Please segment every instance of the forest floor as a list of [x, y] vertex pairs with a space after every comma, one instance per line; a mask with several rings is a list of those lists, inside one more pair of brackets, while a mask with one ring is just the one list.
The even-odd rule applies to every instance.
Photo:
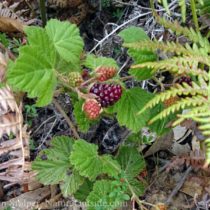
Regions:
[[[179, 210], [198, 210], [202, 209], [206, 210], [210, 209], [210, 169], [203, 170], [192, 157], [191, 160], [192, 151], [196, 151], [197, 144], [196, 137], [192, 128], [192, 122], [188, 125], [178, 126], [172, 130], [165, 136], [155, 141], [155, 136], [151, 136], [154, 140], [140, 146], [146, 160], [147, 166], [143, 174], [138, 179], [144, 178], [148, 184], [144, 194], [141, 199], [148, 203], [159, 205], [160, 209]], [[132, 62], [131, 58], [127, 54], [117, 33], [121, 30], [129, 26], [135, 26], [142, 27], [147, 33], [151, 39], [168, 41], [177, 39], [171, 31], [167, 30], [157, 23], [152, 15], [148, 0], [134, 1], [119, 1], [115, 0], [87, 1], [83, 0], [80, 5], [62, 8], [55, 4], [46, 4], [46, 11], [47, 19], [54, 18], [61, 20], [73, 21], [79, 26], [82, 36], [85, 42], [85, 50], [101, 56], [111, 57], [115, 59], [120, 67], [120, 76], [128, 76], [127, 72]], [[21, 185], [17, 184], [5, 187], [8, 182], [0, 181], [0, 199], [2, 206], [1, 210], [7, 210], [12, 209], [12, 205], [19, 202], [14, 209], [21, 210], [33, 208], [36, 209], [82, 209], [73, 198], [63, 198], [57, 186], [48, 186], [44, 187], [36, 181], [27, 185]], [[30, 134], [30, 157], [33, 161], [38, 153], [42, 150], [49, 147], [51, 138], [56, 135], [73, 135], [66, 121], [53, 104], [43, 108], [35, 108], [34, 101], [25, 97], [23, 107], [24, 121]], [[98, 144], [103, 153], [112, 153], [116, 151], [118, 147], [129, 135], [129, 131], [124, 127], [119, 126], [116, 120], [104, 117], [100, 121], [97, 125], [92, 126], [87, 133], [79, 133], [80, 137], [90, 142]], [[4, 17], [11, 17], [19, 20], [25, 24], [30, 25], [42, 25], [42, 20], [40, 14], [39, 4], [35, 1], [28, 1], [24, 0], [16, 1], [7, 0], [0, 3], [0, 15]], [[20, 45], [24, 44], [25, 38], [21, 31], [21, 26], [13, 24], [0, 25], [0, 30], [6, 33], [9, 40], [8, 47], [17, 56], [17, 50]], [[176, 20], [181, 21], [181, 17], [177, 1], [172, 1], [169, 5], [171, 15], [167, 14], [161, 4], [157, 9], [158, 13], [165, 16], [168, 20]], [[74, 121], [74, 117], [72, 113], [73, 108], [70, 99], [68, 95], [60, 95], [58, 100], [68, 116]], [[159, 88], [155, 81], [139, 82], [131, 79], [125, 82], [128, 87], [138, 86], [145, 87], [149, 90], [153, 91]], [[187, 23], [189, 27], [192, 23], [191, 16], [187, 16]], [[8, 157], [0, 156], [1, 165]], [[170, 76], [165, 75], [166, 84], [170, 80]], [[185, 43], [184, 37], [178, 37], [179, 41]], [[134, 209], [131, 203], [125, 209]], [[1, 33], [0, 40], [3, 43], [3, 37]], [[67, 203], [71, 203], [70, 207], [65, 206]], [[154, 209], [148, 205], [146, 209]], [[149, 135], [145, 129], [145, 136]]]

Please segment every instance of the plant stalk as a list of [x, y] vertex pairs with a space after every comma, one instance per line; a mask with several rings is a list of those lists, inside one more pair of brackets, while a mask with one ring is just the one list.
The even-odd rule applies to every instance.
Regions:
[[193, 18], [193, 23], [194, 21], [196, 31], [199, 32], [199, 27], [198, 20], [196, 12], [196, 9], [195, 0], [190, 0], [190, 4]]
[[45, 26], [47, 21], [46, 14], [45, 0], [39, 0], [40, 12], [41, 14], [42, 24], [43, 28]]

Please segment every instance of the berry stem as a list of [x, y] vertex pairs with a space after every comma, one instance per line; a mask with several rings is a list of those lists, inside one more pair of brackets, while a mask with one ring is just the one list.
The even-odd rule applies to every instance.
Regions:
[[68, 124], [73, 133], [73, 134], [76, 139], [80, 139], [80, 137], [73, 123], [67, 115], [61, 106], [57, 101], [56, 99], [53, 99], [53, 102], [56, 108], [62, 115]]
[[78, 97], [86, 100], [89, 99], [94, 99], [97, 97], [93, 94], [85, 94], [81, 92], [78, 88], [73, 89], [75, 90], [75, 91], [78, 95]]
[[91, 83], [96, 81], [96, 77], [93, 77], [89, 79], [81, 84], [80, 87], [83, 87], [88, 85], [91, 84]]

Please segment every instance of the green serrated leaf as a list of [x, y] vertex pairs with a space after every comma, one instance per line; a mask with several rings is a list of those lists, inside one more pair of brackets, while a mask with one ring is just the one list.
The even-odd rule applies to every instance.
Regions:
[[101, 162], [99, 158], [98, 157], [98, 152], [97, 154], [98, 147], [97, 145], [91, 144], [83, 140], [77, 140], [74, 145], [73, 148], [73, 150], [70, 156], [70, 160], [71, 162], [74, 166], [77, 171], [79, 171], [80, 175], [81, 175], [90, 179], [91, 180], [95, 180], [98, 175], [101, 171]]
[[71, 153], [73, 146], [75, 140], [66, 136], [57, 136], [59, 137], [54, 137], [51, 141], [51, 145], [50, 149], [47, 150], [48, 158], [51, 159], [61, 159], [67, 161], [65, 162], [69, 162], [70, 151]]
[[80, 63], [76, 63], [75, 65], [75, 63], [67, 62], [64, 60], [57, 54], [55, 67], [56, 71], [66, 74], [67, 74], [71, 72], [77, 71], [80, 72], [81, 70], [81, 68]]
[[114, 110], [117, 114], [117, 118], [120, 125], [124, 125], [130, 129], [134, 132], [138, 132], [142, 127], [146, 126], [147, 121], [150, 119], [150, 111], [148, 111], [148, 110], [140, 115], [136, 115], [144, 106], [148, 101], [150, 101], [153, 96], [153, 95], [139, 88], [131, 88], [133, 89], [125, 90], [124, 89], [123, 94], [121, 98], [114, 106]]
[[84, 60], [84, 65], [89, 68], [94, 70], [98, 67], [101, 66], [114, 67], [118, 69], [118, 66], [115, 60], [111, 58], [103, 57], [96, 57], [96, 56], [92, 54], [88, 54], [90, 55], [87, 55], [85, 62]]
[[[57, 184], [62, 181], [63, 181], [66, 176], [67, 170], [71, 169], [71, 165], [69, 160], [69, 156], [71, 152], [73, 143], [74, 140], [68, 137], [62, 136], [60, 137], [55, 137], [52, 141], [52, 148], [43, 150], [40, 154], [32, 164], [32, 169], [37, 172], [37, 179], [42, 183], [46, 185], [51, 184]], [[46, 158], [42, 159], [43, 155]]]
[[93, 122], [91, 121], [86, 117], [84, 112], [82, 112], [82, 106], [84, 102], [85, 101], [81, 100], [74, 103], [74, 112], [73, 110], [74, 116], [75, 118], [80, 131], [85, 132], [87, 132], [88, 131], [90, 127]]
[[40, 28], [42, 27], [32, 26], [27, 26], [24, 30], [27, 36], [28, 43], [30, 46], [34, 46], [44, 48], [42, 49], [47, 51], [48, 47], [49, 49], [49, 44], [51, 43], [47, 34], [45, 30], [46, 29]]
[[84, 201], [82, 202], [86, 201], [87, 197], [90, 193], [91, 192], [93, 187], [93, 183], [87, 179], [85, 179], [84, 183], [83, 183], [74, 195], [75, 198], [80, 201]]
[[110, 198], [109, 195], [111, 193], [112, 189], [112, 181], [110, 180], [99, 180], [101, 181], [96, 181], [93, 187], [93, 191], [88, 196], [86, 201], [88, 205], [88, 210], [98, 210], [96, 209], [105, 210], [113, 210], [121, 206], [118, 200], [115, 200], [115, 196], [114, 198]]
[[[137, 196], [141, 196], [144, 192], [145, 190], [145, 184], [142, 182], [141, 182], [135, 178], [131, 179], [129, 179], [127, 180], [129, 185], [129, 186], [132, 190]], [[131, 193], [129, 192], [128, 192], [129, 194]]]
[[84, 45], [82, 38], [80, 36], [78, 27], [76, 25], [66, 21], [67, 22], [62, 22], [55, 19], [51, 19], [47, 24], [46, 27], [46, 31], [56, 50], [61, 57], [62, 58], [66, 61], [75, 64], [80, 62], [80, 56], [82, 52]]
[[105, 155], [101, 157], [102, 165], [102, 173], [109, 174], [109, 175], [114, 177], [118, 175], [121, 170], [121, 168], [118, 162], [112, 159], [113, 158], [109, 155]]
[[122, 146], [120, 149], [119, 153], [116, 159], [120, 164], [127, 178], [133, 178], [137, 176], [144, 168], [145, 170], [145, 162], [143, 157], [141, 156], [136, 148], [126, 146]]
[[109, 176], [113, 176], [117, 175], [117, 171], [120, 167], [118, 163], [112, 159], [111, 158], [110, 156], [99, 156], [97, 150], [98, 152], [98, 146], [87, 142], [84, 140], [80, 140], [76, 141], [73, 147], [73, 150], [70, 157], [71, 162], [74, 166], [77, 171], [79, 171], [80, 175], [81, 175], [90, 179], [91, 180], [95, 180], [98, 175], [105, 173], [109, 175]]
[[[132, 147], [126, 146], [122, 146], [120, 149], [119, 153], [116, 158], [119, 163], [120, 163], [122, 170], [122, 172], [124, 175], [125, 180], [129, 187], [128, 188], [130, 191], [127, 192], [132, 195], [133, 192], [137, 195], [137, 196], [141, 195], [144, 191], [145, 188], [143, 183], [136, 179], [136, 177], [141, 171], [145, 169], [145, 162], [143, 156], [140, 155], [137, 149]], [[132, 190], [133, 191], [131, 194], [131, 192], [131, 188]]]
[[70, 175], [66, 174], [66, 178], [65, 176], [63, 183], [60, 184], [61, 189], [63, 196], [67, 197], [68, 196], [73, 195], [80, 187], [80, 186], [84, 183], [85, 179], [84, 177], [80, 176], [78, 172], [74, 170], [72, 174]]
[[[149, 40], [149, 38], [148, 36], [142, 28], [132, 26], [126, 29], [125, 29], [119, 33], [119, 35], [122, 39], [123, 38], [125, 43], [131, 43], [143, 41], [145, 40]], [[153, 61], [157, 59], [157, 57], [153, 52], [144, 50], [132, 49], [134, 48], [129, 48], [128, 51], [129, 56], [133, 59], [135, 64], [138, 64], [149, 61]], [[152, 69], [146, 68], [142, 69], [130, 69], [129, 72], [132, 75], [138, 80], [145, 80], [150, 78], [153, 76]]]
[[132, 26], [130, 27], [129, 27], [121, 31], [119, 34], [120, 37], [123, 38], [124, 42], [127, 43], [131, 43], [144, 40], [149, 40], [149, 37], [148, 36], [143, 29], [139, 27]]
[[13, 87], [17, 89], [28, 93], [28, 97], [33, 98], [37, 98], [37, 106], [45, 106], [51, 102], [56, 85], [56, 76], [53, 64], [54, 64], [55, 54], [51, 52], [49, 53], [40, 52], [40, 47], [35, 47], [25, 46], [20, 49], [20, 56], [13, 65], [9, 68], [7, 76], [8, 83]]

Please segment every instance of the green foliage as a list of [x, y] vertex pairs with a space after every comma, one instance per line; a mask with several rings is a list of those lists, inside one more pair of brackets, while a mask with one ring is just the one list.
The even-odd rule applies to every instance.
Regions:
[[29, 139], [29, 146], [30, 150], [35, 150], [36, 149], [36, 145], [34, 140], [33, 139]]
[[[119, 35], [122, 39], [123, 38], [125, 46], [127, 43], [129, 47], [130, 42], [131, 43], [140, 42], [140, 41], [144, 42], [149, 40], [149, 38], [142, 28], [132, 26], [126, 29], [125, 29], [119, 33]], [[130, 48], [128, 47], [128, 55], [133, 58], [135, 64], [143, 63], [147, 61], [152, 61], [156, 60], [156, 54], [150, 50], [146, 48], [144, 49]], [[130, 69], [129, 72], [132, 75], [138, 80], [144, 80], [152, 77], [153, 75], [151, 68], [146, 68], [146, 67], [141, 71], [139, 71], [139, 68], [134, 69]]]
[[38, 115], [37, 113], [37, 109], [36, 109], [35, 105], [29, 105], [27, 104], [23, 107], [25, 108], [26, 116], [26, 123], [30, 126], [32, 126], [32, 119]]
[[67, 171], [71, 168], [71, 165], [69, 159], [69, 155], [72, 149], [73, 144], [73, 140], [67, 137], [61, 136], [63, 137], [55, 137], [51, 142], [51, 148], [49, 149], [42, 150], [42, 151], [33, 163], [32, 167], [33, 169], [34, 170], [38, 172], [37, 177], [38, 180], [42, 183], [46, 185], [53, 184], [57, 184], [65, 179], [67, 175]]
[[101, 4], [103, 8], [106, 8], [111, 6], [111, 0], [101, 0]]
[[128, 200], [129, 198], [129, 196], [123, 193], [122, 189], [118, 186], [117, 187], [119, 188], [116, 188], [116, 183], [110, 180], [101, 180], [94, 183], [93, 190], [89, 195], [87, 198], [88, 206], [88, 210], [99, 210], [97, 209], [103, 210], [107, 210], [119, 208], [122, 202]]
[[85, 61], [84, 60], [84, 65], [89, 68], [93, 70], [94, 70], [98, 67], [103, 66], [112, 67], [116, 67], [118, 70], [118, 66], [115, 60], [111, 58], [103, 57], [96, 57], [96, 56], [92, 54], [88, 54]]
[[25, 29], [29, 44], [20, 48], [20, 54], [16, 61], [8, 70], [7, 79], [9, 84], [14, 88], [28, 93], [28, 97], [33, 98], [37, 98], [37, 106], [44, 106], [48, 104], [52, 101], [53, 94], [57, 84], [57, 80], [58, 72], [61, 71], [58, 67], [59, 67], [61, 63], [64, 64], [69, 65], [69, 70], [78, 70], [80, 67], [79, 58], [83, 48], [83, 42], [79, 34], [78, 28], [74, 25], [67, 22], [62, 22], [55, 20], [50, 20], [44, 29], [37, 27], [29, 27]]
[[60, 187], [64, 196], [74, 195], [78, 200], [85, 201], [89, 204], [88, 209], [98, 210], [99, 208], [105, 210], [107, 209], [112, 210], [121, 205], [122, 202], [130, 199], [129, 195], [134, 196], [142, 194], [144, 188], [144, 184], [139, 182], [136, 177], [145, 167], [144, 159], [138, 152], [136, 149], [127, 147], [122, 147], [116, 158], [109, 155], [98, 155], [98, 149], [97, 145], [91, 144], [81, 139], [74, 142], [71, 138], [62, 136], [64, 137], [55, 137], [51, 143], [51, 148], [41, 151], [39, 155], [33, 163], [32, 168], [36, 171], [38, 180], [44, 184], [60, 184]]
[[203, 0], [203, 4], [198, 4], [197, 7], [199, 11], [200, 16], [201, 15], [207, 15], [208, 18], [210, 15], [210, 4], [209, 0]]
[[65, 61], [70, 62], [73, 64], [76, 64], [80, 62], [80, 55], [83, 49], [84, 44], [82, 39], [79, 34], [79, 29], [73, 24], [68, 23], [70, 22], [63, 22], [61, 25], [60, 21], [56, 20], [50, 20], [46, 26], [46, 31], [49, 38], [52, 42], [57, 52]]
[[[166, 42], [168, 43], [145, 40], [136, 41], [132, 43], [125, 43], [124, 46], [134, 50], [144, 50], [146, 49], [156, 53], [157, 50], [166, 55], [164, 60], [158, 61], [145, 61], [136, 65], [134, 65], [130, 68], [136, 69], [140, 72], [145, 72], [145, 67], [153, 70], [148, 72], [154, 74], [157, 72], [166, 71], [180, 75], [187, 75], [193, 77], [192, 84], [183, 83], [181, 84], [177, 84], [153, 97], [150, 101], [146, 103], [139, 113], [139, 116], [141, 116], [162, 102], [174, 97], [178, 99], [175, 103], [159, 112], [154, 113], [149, 122], [150, 123], [159, 122], [167, 117], [170, 117], [185, 109], [189, 110], [187, 114], [178, 115], [179, 118], [174, 122], [174, 125], [180, 124], [183, 120], [191, 118], [200, 124], [200, 128], [207, 137], [210, 135], [209, 128], [209, 108], [210, 104], [209, 99], [210, 96], [209, 91], [209, 83], [210, 79], [209, 75], [210, 59], [210, 43], [208, 39], [202, 36], [200, 32], [195, 32], [193, 29], [180, 26], [178, 22], [172, 23], [164, 19], [157, 16], [156, 19], [166, 27], [176, 32], [177, 36], [182, 34], [186, 36], [192, 43], [191, 47], [189, 44], [184, 45], [174, 42]], [[208, 137], [206, 141], [207, 150], [206, 155], [207, 163], [210, 163], [210, 145]]]
[[12, 210], [12, 207], [8, 206], [5, 208], [3, 209], [5, 210]]
[[120, 164], [122, 168], [122, 172], [124, 175], [125, 182], [128, 184], [129, 188], [131, 188], [135, 193], [138, 196], [142, 194], [144, 190], [144, 185], [137, 180], [136, 177], [139, 173], [141, 170], [142, 172], [145, 167], [145, 163], [143, 157], [139, 155], [139, 152], [134, 148], [129, 147], [127, 146], [123, 146], [125, 147], [121, 147], [120, 151], [117, 157], [117, 160]]
[[[182, 20], [184, 23], [186, 20], [186, 1], [184, 0], [179, 0], [178, 2], [181, 10]], [[170, 10], [168, 4], [168, 0], [157, 0], [161, 3], [162, 3], [168, 14], [169, 13], [170, 15]], [[197, 0], [198, 4], [203, 5], [203, 0]], [[192, 12], [194, 12], [193, 9]], [[153, 1], [152, 2], [153, 4]], [[192, 5], [192, 2], [191, 3]]]
[[148, 40], [149, 40], [149, 37], [148, 36], [143, 29], [138, 27], [132, 26], [130, 26], [130, 27], [123, 30], [119, 33], [119, 36], [123, 39], [125, 43], [131, 43], [139, 41]]
[[73, 171], [71, 174], [67, 174], [64, 179], [62, 183], [60, 184], [61, 190], [63, 195], [67, 197], [68, 195], [72, 195], [78, 191], [80, 187], [84, 183], [85, 179], [84, 177], [80, 176], [78, 172], [74, 170]]
[[138, 110], [145, 106], [145, 104], [153, 98], [153, 95], [139, 88], [133, 88], [124, 91], [122, 96], [120, 100], [114, 105], [113, 111], [117, 113], [116, 117], [120, 125], [124, 125], [130, 129], [134, 132], [137, 132], [143, 127], [147, 124], [147, 122], [151, 116], [150, 115], [150, 111], [145, 111], [147, 112], [142, 113], [142, 115], [137, 115]]
[[0, 43], [1, 43], [7, 48], [9, 45], [9, 40], [7, 38], [5, 33], [0, 33]]
[[86, 200], [88, 196], [92, 190], [93, 186], [93, 182], [92, 182], [87, 179], [86, 178], [83, 184], [82, 184], [74, 195], [74, 197], [78, 200], [83, 202], [86, 201]]
[[120, 169], [120, 167], [118, 163], [112, 159], [109, 155], [99, 156], [97, 150], [98, 150], [98, 146], [93, 144], [90, 144], [83, 140], [76, 141], [73, 147], [73, 151], [70, 157], [71, 163], [74, 165], [75, 169], [79, 171], [80, 175], [84, 176], [88, 178], [93, 181], [94, 180], [95, 180], [97, 176], [104, 173], [110, 176], [115, 176], [119, 173]]

